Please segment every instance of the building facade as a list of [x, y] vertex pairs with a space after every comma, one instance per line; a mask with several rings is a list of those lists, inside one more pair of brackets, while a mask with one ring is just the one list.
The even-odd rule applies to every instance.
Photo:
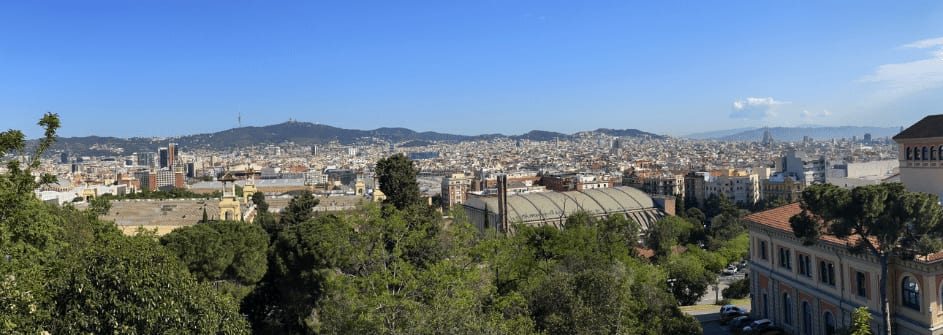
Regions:
[[[720, 196], [725, 195], [734, 203], [740, 203], [750, 205], [754, 204], [760, 200], [760, 190], [759, 175], [736, 170], [724, 171], [723, 175], [710, 177], [705, 184], [705, 190], [704, 194], [708, 197], [713, 194]], [[699, 199], [700, 202], [705, 199]]]
[[[855, 254], [848, 250], [854, 237], [843, 240], [826, 235], [815, 245], [805, 246], [794, 234], [789, 223], [791, 217], [802, 212], [799, 203], [793, 204], [753, 214], [746, 217], [750, 238], [750, 250], [751, 312], [755, 318], [768, 318], [792, 334], [831, 335], [838, 329], [850, 326], [852, 313], [858, 307], [867, 307], [872, 313], [872, 329], [882, 334], [880, 290], [880, 264], [878, 259], [867, 254]], [[890, 259], [886, 288], [895, 335], [943, 335], [943, 252], [912, 260]]]
[[772, 176], [768, 179], [761, 181], [761, 195], [762, 199], [781, 199], [789, 203], [799, 201], [802, 192], [806, 187], [805, 183], [799, 182], [788, 176], [778, 173]]
[[892, 138], [898, 145], [898, 156], [901, 181], [908, 190], [933, 194], [939, 196], [943, 196], [943, 115], [929, 115]]
[[472, 179], [473, 178], [463, 173], [456, 173], [442, 179], [441, 186], [441, 197], [442, 205], [446, 208], [451, 208], [452, 206], [464, 204], [466, 202], [468, 192], [471, 191]]

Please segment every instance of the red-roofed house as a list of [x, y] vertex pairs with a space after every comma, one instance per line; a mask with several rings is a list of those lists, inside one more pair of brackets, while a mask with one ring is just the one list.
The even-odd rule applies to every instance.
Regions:
[[[815, 246], [804, 246], [794, 234], [789, 223], [791, 217], [801, 212], [799, 203], [792, 204], [748, 215], [746, 219], [750, 235], [750, 273], [753, 315], [758, 318], [769, 318], [793, 334], [835, 334], [835, 330], [850, 326], [850, 317], [854, 309], [860, 306], [869, 307], [873, 317], [872, 328], [881, 330], [880, 273], [880, 260], [866, 254], [853, 254], [847, 248], [855, 238], [844, 240], [825, 235]], [[928, 334], [943, 334], [943, 252], [909, 261], [893, 258], [889, 261], [887, 291], [895, 335]]]

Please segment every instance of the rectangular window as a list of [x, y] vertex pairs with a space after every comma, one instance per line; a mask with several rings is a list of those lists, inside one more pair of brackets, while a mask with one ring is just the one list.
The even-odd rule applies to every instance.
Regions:
[[856, 271], [855, 277], [856, 288], [856, 292], [858, 296], [863, 297], [867, 297], [868, 287], [867, 276], [864, 272]]
[[798, 254], [799, 268], [799, 274], [810, 278], [812, 277], [811, 266], [811, 257], [807, 255], [802, 254]]
[[779, 266], [790, 270], [792, 269], [791, 262], [791, 251], [788, 249], [780, 247], [779, 250], [780, 255], [780, 259]]
[[826, 284], [834, 286], [835, 284], [835, 268], [833, 263], [824, 261], [820, 261], [819, 267], [820, 275], [820, 282]]
[[767, 260], [767, 246], [766, 241], [760, 241], [760, 258], [763, 260]]

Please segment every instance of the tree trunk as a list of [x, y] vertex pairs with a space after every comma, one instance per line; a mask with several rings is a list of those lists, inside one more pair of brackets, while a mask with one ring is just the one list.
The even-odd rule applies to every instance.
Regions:
[[880, 289], [881, 305], [885, 332], [884, 332], [885, 335], [891, 335], [891, 319], [889, 311], [889, 303], [887, 293], [888, 260], [888, 255], [886, 252], [880, 255], [881, 263]]

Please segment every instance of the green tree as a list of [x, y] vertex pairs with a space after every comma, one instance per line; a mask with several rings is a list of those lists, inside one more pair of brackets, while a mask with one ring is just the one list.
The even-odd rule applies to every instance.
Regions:
[[830, 184], [814, 185], [803, 191], [801, 203], [802, 212], [789, 220], [796, 236], [802, 239], [805, 245], [817, 244], [822, 235], [827, 233], [853, 242], [852, 252], [870, 254], [880, 261], [881, 269], [879, 282], [884, 328], [887, 334], [891, 334], [891, 324], [887, 294], [888, 262], [891, 257], [912, 258], [916, 253], [925, 254], [939, 250], [940, 241], [939, 224], [942, 210], [937, 197], [933, 195], [907, 191], [899, 182], [859, 187], [849, 191]]
[[279, 229], [278, 223], [273, 214], [269, 212], [270, 206], [265, 199], [264, 193], [260, 192], [255, 192], [252, 197], [252, 201], [256, 208], [256, 215], [252, 222], [261, 227], [270, 233], [271, 240], [275, 238]]
[[671, 255], [673, 248], [680, 243], [688, 243], [695, 229], [694, 225], [688, 221], [676, 216], [666, 216], [653, 224], [646, 233], [645, 240], [647, 246], [655, 252], [655, 261], [666, 260]]
[[269, 261], [269, 270], [257, 288], [244, 300], [243, 309], [249, 316], [256, 333], [309, 333], [309, 323], [317, 321], [312, 319], [312, 312], [317, 302], [325, 293], [326, 280], [335, 269], [352, 272], [351, 266], [352, 258], [356, 253], [351, 241], [355, 236], [353, 228], [345, 219], [336, 215], [322, 215], [300, 223], [288, 226], [279, 233], [270, 250]]
[[313, 209], [319, 204], [320, 199], [315, 198], [309, 190], [305, 190], [291, 199], [288, 205], [284, 210], [278, 224], [273, 223], [269, 226], [262, 225], [269, 233], [273, 237], [278, 235], [281, 231], [291, 226], [305, 222], [312, 218], [314, 215]]
[[750, 284], [748, 278], [744, 278], [733, 282], [726, 288], [722, 289], [722, 294], [725, 299], [741, 299], [747, 297], [750, 293]]
[[699, 209], [695, 207], [689, 207], [685, 212], [685, 219], [689, 220], [693, 224], [697, 226], [702, 226], [706, 221], [706, 215]]
[[252, 202], [260, 213], [269, 211], [269, 205], [266, 200], [263, 192], [254, 192], [251, 198]]
[[50, 323], [49, 332], [60, 334], [92, 333], [97, 334], [130, 333], [147, 334], [170, 333], [218, 334], [248, 334], [247, 322], [238, 312], [237, 304], [227, 297], [216, 294], [208, 285], [198, 283], [175, 257], [160, 246], [151, 236], [144, 235], [135, 237], [120, 236], [103, 243], [92, 245], [63, 260], [58, 278], [49, 281], [47, 289], [55, 303], [51, 306], [54, 316]]
[[674, 296], [681, 305], [694, 305], [703, 297], [709, 287], [716, 282], [716, 276], [714, 272], [707, 270], [705, 264], [698, 257], [685, 253], [670, 258], [666, 265], [669, 279], [669, 288]]
[[852, 315], [852, 322], [850, 327], [847, 333], [849, 335], [872, 335], [871, 326], [871, 321], [872, 319], [869, 311], [867, 307], [859, 307], [855, 309]]
[[404, 155], [400, 153], [382, 159], [377, 162], [375, 171], [379, 182], [379, 188], [387, 197], [386, 202], [392, 204], [398, 209], [403, 210], [412, 205], [421, 203], [420, 195], [417, 178], [418, 172], [413, 163]]
[[264, 275], [267, 270], [267, 253], [269, 238], [265, 231], [259, 226], [229, 221], [221, 221], [201, 225], [179, 228], [160, 238], [161, 244], [180, 258], [195, 277], [200, 281], [212, 283], [221, 291], [228, 293], [237, 301], [241, 300]]
[[51, 214], [50, 207], [34, 196], [33, 190], [41, 184], [54, 181], [56, 177], [46, 174], [41, 175], [38, 181], [33, 172], [41, 163], [40, 157], [55, 141], [59, 120], [56, 114], [46, 113], [38, 123], [45, 131], [35, 150], [29, 156], [25, 151], [26, 146], [25, 135], [19, 130], [0, 131], [0, 159], [6, 159], [12, 156], [27, 157], [25, 163], [15, 158], [6, 162], [6, 172], [0, 175], [0, 301], [4, 309], [0, 316], [0, 332], [9, 333], [20, 331], [24, 333], [40, 333], [51, 316], [44, 307], [49, 303], [44, 285], [51, 275], [48, 263], [56, 258], [63, 248], [68, 245], [59, 238], [64, 234], [58, 218]]

